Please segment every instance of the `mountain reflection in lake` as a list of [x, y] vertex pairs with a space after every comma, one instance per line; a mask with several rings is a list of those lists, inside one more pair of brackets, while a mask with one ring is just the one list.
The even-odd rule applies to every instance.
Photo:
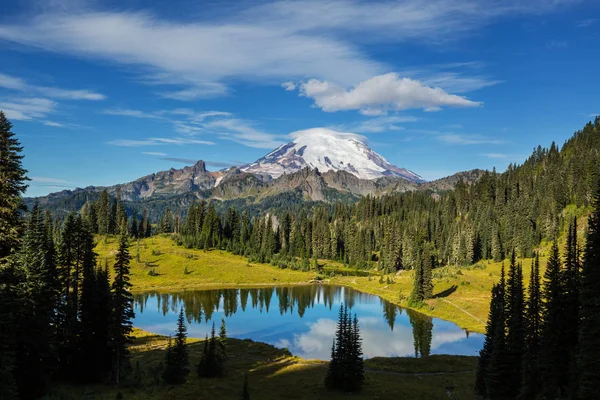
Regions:
[[469, 334], [453, 323], [429, 317], [414, 311], [398, 307], [376, 296], [365, 294], [349, 288], [324, 285], [308, 285], [302, 286], [188, 291], [164, 294], [146, 293], [135, 296], [135, 326], [151, 332], [167, 335], [174, 334], [179, 309], [183, 306], [189, 324], [188, 336], [202, 338], [209, 334], [214, 320], [218, 330], [221, 318], [225, 318], [229, 337], [253, 340], [268, 343], [281, 348], [286, 347], [294, 354], [304, 358], [329, 359], [337, 321], [337, 314], [341, 303], [345, 303], [358, 316], [363, 343], [364, 356], [368, 358], [379, 356], [409, 356], [424, 357], [432, 354], [476, 355], [482, 346], [483, 338], [481, 334]]

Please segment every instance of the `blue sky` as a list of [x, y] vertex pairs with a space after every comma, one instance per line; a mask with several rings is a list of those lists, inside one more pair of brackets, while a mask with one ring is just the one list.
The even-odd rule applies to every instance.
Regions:
[[168, 2], [81, 0], [3, 1], [0, 24], [0, 107], [14, 123], [14, 129], [25, 147], [25, 166], [33, 179], [27, 194], [32, 197], [67, 188], [120, 183], [172, 167], [178, 168], [202, 158], [212, 170], [255, 160], [280, 144], [290, 141], [289, 133], [318, 126], [365, 135], [370, 146], [393, 163], [431, 179], [474, 168], [505, 169], [510, 162], [522, 162], [537, 144], [561, 143], [600, 112], [599, 91], [600, 2], [579, 0], [446, 0], [352, 1], [332, 0], [201, 2], [185, 0]]

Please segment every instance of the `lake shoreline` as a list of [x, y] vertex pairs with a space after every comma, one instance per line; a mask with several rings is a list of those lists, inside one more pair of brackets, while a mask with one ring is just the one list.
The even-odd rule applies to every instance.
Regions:
[[[288, 285], [292, 286], [307, 285], [318, 277], [320, 273], [277, 268], [268, 264], [250, 263], [245, 257], [232, 254], [222, 250], [207, 251], [187, 248], [177, 245], [170, 236], [155, 236], [131, 242], [132, 293], [156, 292], [163, 293], [184, 290], [197, 290], [227, 288], [244, 288]], [[469, 332], [484, 333], [489, 307], [490, 288], [499, 278], [501, 263], [480, 262], [483, 268], [469, 267], [443, 267], [434, 271], [435, 299], [427, 300], [425, 307], [412, 307], [406, 302], [412, 288], [412, 270], [402, 271], [396, 274], [385, 275], [379, 281], [379, 275], [370, 277], [346, 276], [323, 277], [329, 284], [349, 287], [367, 294], [375, 295], [395, 305], [454, 323]], [[112, 237], [97, 237], [95, 252], [111, 266], [116, 250], [116, 239]], [[324, 268], [344, 268], [340, 263], [326, 260], [318, 260]], [[541, 259], [543, 267], [546, 259]]]

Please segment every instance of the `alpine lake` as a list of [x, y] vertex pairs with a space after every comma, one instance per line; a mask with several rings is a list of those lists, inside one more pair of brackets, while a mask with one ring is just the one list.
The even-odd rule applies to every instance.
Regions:
[[170, 293], [143, 293], [134, 296], [135, 310], [134, 326], [156, 333], [169, 336], [174, 334], [178, 315], [182, 307], [187, 320], [189, 337], [203, 338], [210, 334], [214, 323], [218, 335], [221, 319], [225, 319], [228, 337], [251, 340], [267, 343], [279, 348], [287, 348], [292, 354], [307, 359], [329, 360], [341, 303], [345, 304], [358, 318], [365, 358], [380, 357], [425, 357], [432, 354], [467, 355], [476, 356], [483, 345], [483, 335], [466, 331], [450, 322], [430, 317], [410, 309], [404, 309], [376, 296], [363, 293], [348, 287], [324, 285], [303, 285], [232, 289], [198, 290]]

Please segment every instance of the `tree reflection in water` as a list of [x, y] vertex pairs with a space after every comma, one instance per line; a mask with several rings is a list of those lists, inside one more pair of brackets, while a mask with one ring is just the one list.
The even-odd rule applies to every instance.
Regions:
[[183, 305], [190, 328], [190, 336], [203, 337], [209, 330], [213, 320], [226, 319], [231, 337], [249, 338], [288, 348], [295, 354], [305, 357], [327, 359], [335, 329], [336, 311], [342, 302], [358, 314], [364, 341], [365, 356], [405, 356], [426, 357], [432, 353], [462, 354], [475, 355], [483, 342], [480, 334], [472, 334], [468, 338], [463, 331], [454, 324], [432, 318], [411, 310], [405, 310], [378, 297], [366, 294], [349, 288], [325, 285], [305, 285], [231, 289], [198, 290], [172, 293], [147, 293], [135, 295], [136, 326], [164, 334], [173, 333], [175, 317]]

